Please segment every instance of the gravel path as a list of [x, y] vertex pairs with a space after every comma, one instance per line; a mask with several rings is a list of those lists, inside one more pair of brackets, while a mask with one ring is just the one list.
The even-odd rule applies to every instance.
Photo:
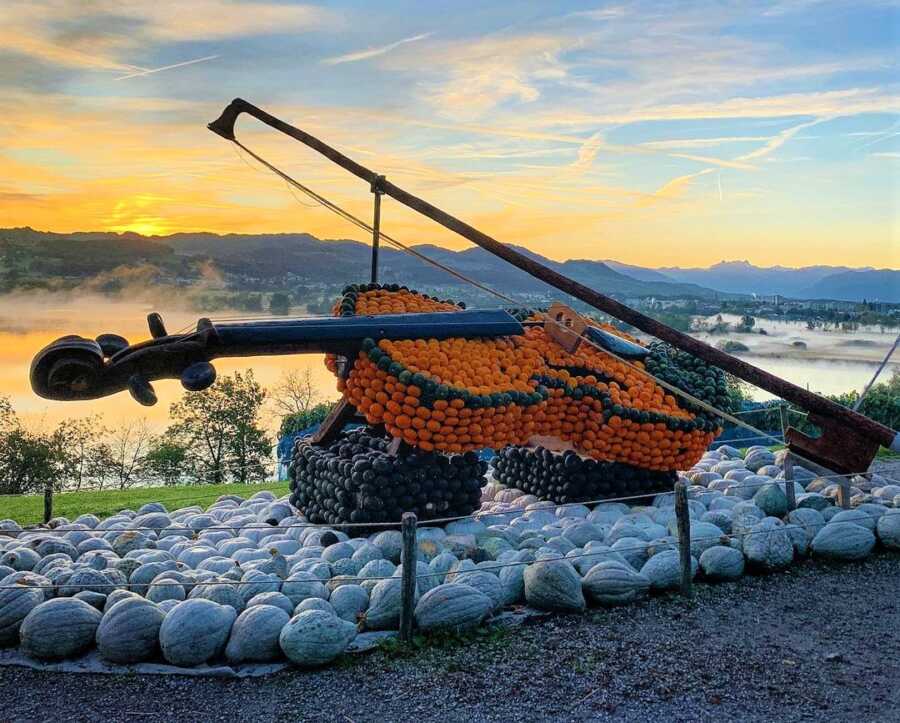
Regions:
[[153, 676], [139, 678], [96, 675], [54, 675], [17, 668], [0, 668], [0, 693], [4, 720], [178, 720], [391, 721], [408, 719], [450, 721], [562, 720], [719, 721], [821, 720], [896, 721], [900, 710], [900, 556], [883, 553], [856, 564], [834, 567], [808, 562], [784, 573], [715, 586], [699, 585], [693, 604], [671, 595], [613, 611], [595, 610], [585, 616], [554, 616], [525, 627], [486, 635], [463, 643], [448, 641], [408, 655], [380, 652], [350, 659], [335, 667], [314, 673], [294, 671], [262, 679], [224, 680]]
[[896, 480], [900, 480], [900, 458], [894, 457], [887, 457], [874, 460], [870, 467], [871, 471], [876, 472]]

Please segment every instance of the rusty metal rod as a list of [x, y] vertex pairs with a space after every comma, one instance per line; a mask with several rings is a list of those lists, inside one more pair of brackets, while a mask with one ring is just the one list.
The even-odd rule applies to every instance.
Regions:
[[301, 142], [371, 185], [376, 183], [385, 194], [447, 228], [538, 279], [582, 301], [651, 335], [729, 372], [735, 376], [809, 411], [850, 425], [860, 434], [883, 446], [900, 451], [900, 434], [877, 422], [702, 342], [655, 320], [609, 297], [579, 283], [518, 252], [457, 218], [397, 186], [315, 137], [283, 121], [242, 99], [234, 99], [218, 118], [208, 125], [208, 129], [229, 140], [235, 140], [234, 127], [237, 117], [242, 113], [247, 113], [263, 123]]

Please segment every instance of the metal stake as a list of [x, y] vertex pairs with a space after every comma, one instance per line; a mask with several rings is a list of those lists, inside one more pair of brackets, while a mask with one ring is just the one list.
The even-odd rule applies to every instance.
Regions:
[[384, 176], [377, 176], [375, 180], [371, 183], [371, 191], [374, 195], [374, 207], [373, 230], [372, 249], [371, 272], [371, 283], [377, 283], [378, 273], [378, 258], [380, 242], [381, 197], [383, 193], [381, 186]]

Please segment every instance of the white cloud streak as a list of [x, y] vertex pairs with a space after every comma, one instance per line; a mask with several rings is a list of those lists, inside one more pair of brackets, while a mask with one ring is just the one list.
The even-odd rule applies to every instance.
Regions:
[[146, 76], [162, 72], [213, 60], [219, 58], [219, 55], [211, 55], [170, 65], [160, 67], [151, 69], [139, 68], [135, 66], [136, 72], [115, 78], [117, 80], [124, 80], [132, 78]]
[[323, 59], [320, 62], [325, 65], [336, 65], [370, 59], [384, 55], [404, 45], [424, 40], [434, 35], [434, 32], [428, 32], [402, 39], [386, 45]]

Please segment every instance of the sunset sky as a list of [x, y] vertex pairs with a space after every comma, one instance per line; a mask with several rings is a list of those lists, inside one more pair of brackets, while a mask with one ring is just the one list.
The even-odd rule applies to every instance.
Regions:
[[[130, 230], [153, 235], [198, 230], [233, 232], [307, 231], [326, 238], [362, 238], [352, 227], [322, 209], [299, 204], [282, 183], [204, 127], [237, 95], [319, 136], [371, 168], [496, 237], [556, 258], [609, 258], [651, 266], [705, 266], [725, 258], [793, 266], [817, 263], [900, 268], [900, 102], [897, 67], [900, 13], [892, 2], [592, 2], [368, 2], [336, 0], [321, 5], [249, 0], [27, 0], [2, 0], [0, 12], [0, 227], [28, 225], [41, 230]], [[320, 192], [368, 218], [372, 201], [366, 185], [297, 144], [245, 118], [237, 128], [242, 141]], [[438, 243], [462, 249], [467, 243], [386, 200], [384, 229], [407, 243]]]

